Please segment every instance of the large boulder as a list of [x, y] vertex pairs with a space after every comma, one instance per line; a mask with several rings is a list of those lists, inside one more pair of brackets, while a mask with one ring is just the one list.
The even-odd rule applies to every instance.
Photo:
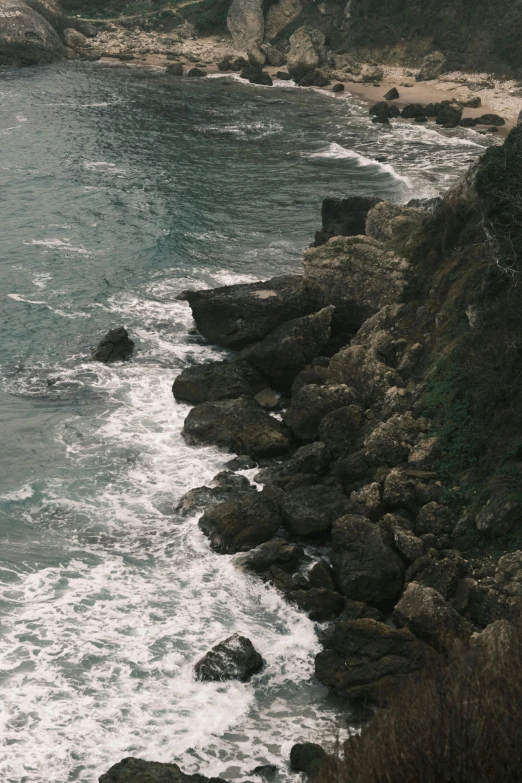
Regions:
[[326, 62], [325, 35], [320, 31], [312, 27], [304, 26], [297, 29], [294, 34], [290, 37], [290, 50], [288, 54], [287, 63], [288, 71], [294, 80], [298, 82], [310, 71], [314, 71]]
[[235, 562], [238, 566], [254, 573], [262, 573], [267, 572], [273, 565], [285, 571], [293, 572], [304, 554], [304, 550], [298, 545], [292, 544], [281, 538], [275, 538], [264, 543], [245, 554], [239, 555]]
[[392, 537], [385, 531], [365, 517], [354, 515], [348, 515], [334, 522], [332, 530], [332, 546], [331, 559], [336, 581], [346, 597], [353, 600], [365, 602], [387, 607], [393, 606], [401, 593], [404, 582], [405, 568], [403, 561], [392, 547]]
[[67, 56], [67, 50], [60, 40], [56, 31], [47, 20], [27, 3], [20, 0], [14, 3], [9, 0], [0, 0], [0, 65], [36, 65], [58, 61]]
[[273, 41], [285, 27], [299, 17], [303, 9], [300, 0], [276, 0], [276, 2], [271, 2], [266, 12], [265, 23], [265, 37], [267, 41]]
[[347, 513], [349, 507], [348, 500], [342, 491], [337, 488], [319, 484], [297, 488], [284, 494], [282, 500], [282, 512], [285, 525], [295, 534], [301, 536], [314, 535], [324, 533], [330, 530], [337, 519]]
[[319, 429], [319, 436], [335, 459], [340, 458], [353, 451], [360, 431], [364, 423], [364, 414], [362, 408], [357, 405], [351, 405], [329, 412], [322, 420]]
[[227, 24], [236, 49], [247, 53], [250, 59], [260, 65], [264, 65], [266, 57], [260, 49], [264, 39], [264, 23], [263, 0], [232, 0], [227, 17]]
[[435, 120], [437, 124], [449, 127], [455, 127], [459, 125], [461, 121], [463, 112], [462, 106], [459, 104], [451, 104], [443, 107], [438, 113]]
[[302, 284], [304, 279], [299, 276], [280, 276], [265, 282], [232, 285], [209, 290], [185, 291], [178, 297], [189, 302], [197, 328], [203, 336], [213, 343], [236, 349], [240, 349], [252, 342], [262, 339], [278, 326], [288, 320], [312, 313], [321, 307], [319, 293]]
[[109, 331], [101, 340], [91, 355], [91, 359], [105, 363], [109, 363], [126, 360], [130, 358], [134, 349], [134, 342], [129, 338], [127, 330], [123, 327], [119, 327]]
[[108, 772], [99, 777], [99, 783], [222, 783], [222, 778], [208, 778], [198, 774], [186, 774], [175, 764], [148, 761], [131, 757], [127, 757], [110, 768]]
[[366, 231], [365, 227], [368, 213], [381, 199], [367, 196], [351, 196], [346, 198], [327, 197], [323, 200], [321, 212], [322, 224], [322, 229], [316, 232], [315, 239], [315, 248], [323, 245], [330, 239], [337, 236], [351, 236], [364, 235]]
[[286, 594], [286, 599], [295, 604], [307, 614], [311, 620], [318, 622], [324, 622], [332, 620], [338, 617], [342, 612], [345, 606], [345, 598], [337, 592], [326, 588], [317, 588], [313, 587], [310, 589], [302, 589], [291, 591]]
[[306, 742], [297, 744], [292, 747], [290, 753], [290, 767], [292, 771], [297, 772], [304, 773], [308, 779], [324, 779], [325, 773], [329, 772], [329, 757], [325, 750], [319, 745], [315, 743]]
[[406, 627], [418, 638], [422, 639], [433, 647], [439, 652], [450, 658], [462, 653], [467, 649], [473, 630], [472, 625], [450, 606], [435, 589], [412, 582], [407, 587], [402, 597], [395, 607], [394, 614], [394, 619], [400, 627]]
[[185, 368], [175, 380], [172, 389], [175, 399], [180, 402], [196, 405], [209, 401], [217, 401], [227, 399], [233, 399], [246, 395], [254, 395], [268, 386], [258, 372], [247, 363], [239, 362], [217, 361]]
[[383, 698], [389, 690], [399, 685], [402, 678], [423, 669], [437, 665], [440, 657], [428, 644], [418, 639], [407, 629], [396, 629], [375, 620], [366, 618], [355, 620], [342, 620], [323, 635], [323, 645], [325, 649], [316, 656], [315, 665], [315, 673], [318, 680], [333, 689], [341, 696], [354, 700]]
[[441, 75], [444, 70], [446, 62], [445, 56], [440, 51], [435, 51], [426, 56], [423, 61], [420, 69], [415, 78], [418, 81], [425, 81], [437, 79]]
[[305, 442], [312, 442], [318, 439], [319, 426], [324, 417], [332, 411], [351, 405], [355, 400], [355, 391], [347, 385], [341, 384], [326, 386], [318, 386], [309, 384], [304, 386], [295, 394], [289, 407], [284, 417], [284, 421], [298, 440]]
[[211, 444], [239, 454], [246, 454], [252, 457], [277, 456], [286, 452], [290, 444], [289, 438], [280, 422], [266, 412], [254, 401], [245, 397], [239, 399], [204, 403], [192, 409], [185, 420], [183, 431], [183, 436], [189, 445], [198, 445]]
[[[367, 346], [352, 344], [340, 351], [332, 357], [329, 367], [329, 376], [331, 384], [349, 384], [356, 395], [367, 405], [384, 402], [389, 389], [402, 384], [401, 379], [397, 372], [383, 360], [385, 358], [376, 345]], [[383, 335], [383, 343], [388, 339]]]
[[270, 540], [280, 527], [281, 519], [279, 504], [268, 491], [259, 492], [253, 489], [248, 493], [241, 494], [238, 498], [232, 499], [211, 507], [204, 513], [199, 522], [199, 527], [208, 537], [213, 550], [222, 554], [234, 554], [252, 549]]
[[396, 304], [401, 300], [406, 284], [406, 277], [409, 267], [408, 262], [383, 246], [380, 242], [368, 237], [357, 236], [355, 237], [339, 237], [329, 240], [325, 245], [307, 250], [303, 259], [305, 279], [309, 284], [315, 283], [321, 291], [324, 305], [334, 304], [336, 308], [334, 320], [345, 328], [355, 331], [368, 319], [386, 305]]
[[479, 511], [476, 517], [476, 526], [478, 531], [482, 534], [488, 537], [498, 537], [508, 534], [522, 519], [522, 505], [517, 500], [502, 493], [493, 496]]
[[86, 37], [80, 32], [73, 28], [66, 28], [63, 33], [63, 39], [66, 46], [73, 49], [78, 48], [85, 46], [86, 41]]
[[261, 51], [265, 54], [266, 58], [266, 64], [270, 66], [280, 68], [286, 64], [286, 55], [281, 51], [277, 48], [269, 43], [264, 43], [261, 47]]
[[387, 201], [381, 201], [368, 211], [365, 229], [368, 236], [381, 242], [387, 242], [405, 235], [409, 232], [411, 232], [413, 227], [421, 221], [425, 214], [422, 210], [400, 205]]
[[245, 683], [254, 674], [260, 671], [263, 666], [263, 660], [261, 656], [255, 649], [251, 641], [247, 638], [238, 634], [234, 634], [214, 647], [201, 659], [195, 664], [194, 669], [196, 679], [206, 681], [221, 681], [238, 680]]
[[208, 486], [206, 485], [194, 488], [183, 495], [176, 507], [175, 511], [183, 516], [191, 516], [201, 509], [216, 505], [227, 500], [236, 499], [239, 495], [252, 492], [252, 486], [246, 477], [229, 471], [223, 471], [215, 476]]
[[289, 321], [283, 324], [258, 343], [243, 350], [240, 358], [248, 362], [273, 383], [274, 388], [289, 391], [297, 374], [322, 352], [330, 338], [332, 317], [335, 307], [329, 306], [316, 313]]

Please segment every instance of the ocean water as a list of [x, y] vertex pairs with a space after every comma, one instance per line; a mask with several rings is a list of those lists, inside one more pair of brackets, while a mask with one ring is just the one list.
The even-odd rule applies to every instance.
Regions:
[[[230, 457], [212, 448], [189, 449], [179, 434], [188, 408], [174, 403], [170, 389], [175, 376], [187, 365], [227, 355], [188, 333], [192, 322], [188, 306], [174, 298], [181, 289], [253, 280], [299, 270], [300, 256], [319, 226], [322, 197], [355, 193], [377, 194], [396, 201], [435, 195], [452, 183], [489, 141], [463, 130], [440, 132], [412, 124], [386, 129], [369, 123], [366, 106], [347, 96], [335, 99], [311, 90], [252, 87], [229, 79], [173, 80], [158, 71], [100, 65], [70, 64], [38, 69], [0, 70], [0, 201], [2, 224], [0, 251], [0, 779], [5, 783], [92, 783], [115, 762], [128, 755], [178, 763], [187, 771], [246, 780], [258, 764], [275, 763], [279, 782], [292, 778], [286, 765], [291, 744], [304, 740], [331, 742], [346, 723], [340, 706], [313, 677], [313, 658], [318, 649], [315, 624], [284, 602], [276, 591], [237, 570], [232, 557], [214, 555], [194, 519], [181, 519], [173, 510], [186, 490], [209, 481]], [[215, 643], [236, 630], [250, 637], [267, 662], [264, 670], [247, 684], [196, 683], [191, 675], [194, 662]], [[88, 362], [89, 351], [108, 328], [122, 324], [127, 327], [138, 345], [133, 362], [108, 367]]]

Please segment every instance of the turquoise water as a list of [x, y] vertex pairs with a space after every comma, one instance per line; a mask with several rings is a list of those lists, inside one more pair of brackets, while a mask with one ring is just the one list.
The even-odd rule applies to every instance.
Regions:
[[[257, 88], [227, 80], [175, 81], [158, 72], [111, 66], [72, 65], [0, 72], [0, 201], [2, 220], [0, 251], [0, 427], [0, 612], [0, 778], [7, 783], [92, 783], [112, 764], [127, 755], [180, 763], [186, 770], [246, 780], [255, 765], [270, 762], [280, 766], [279, 780], [290, 777], [285, 764], [291, 744], [301, 739], [329, 740], [342, 720], [338, 707], [312, 676], [317, 641], [314, 624], [284, 603], [276, 592], [237, 571], [232, 558], [212, 554], [194, 519], [181, 519], [172, 511], [182, 493], [211, 479], [228, 458], [214, 449], [188, 449], [179, 433], [188, 408], [174, 404], [170, 389], [175, 375], [188, 364], [225, 355], [189, 334], [190, 311], [174, 298], [181, 289], [250, 280], [299, 269], [300, 256], [319, 226], [321, 199], [328, 194], [374, 193], [399, 201], [436, 194], [452, 182], [487, 142], [463, 130], [443, 134], [410, 124], [388, 130], [370, 124], [365, 106], [347, 97], [334, 100], [315, 91]], [[192, 681], [192, 665], [210, 646], [235, 630], [249, 635], [266, 660], [266, 669], [249, 684], [203, 684]], [[90, 349], [109, 327], [124, 324], [138, 344], [134, 362], [107, 368], [87, 361]]]

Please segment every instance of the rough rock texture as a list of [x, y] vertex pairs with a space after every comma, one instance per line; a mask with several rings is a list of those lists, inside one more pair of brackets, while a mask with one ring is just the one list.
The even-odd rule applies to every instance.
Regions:
[[328, 756], [325, 750], [319, 744], [307, 742], [294, 745], [291, 749], [290, 754], [290, 767], [293, 772], [303, 772], [308, 779], [320, 778], [325, 770], [328, 760]]
[[325, 36], [322, 32], [310, 27], [302, 26], [290, 38], [290, 49], [287, 59], [287, 65], [288, 71], [292, 77], [298, 82], [309, 72], [317, 69], [326, 62]]
[[404, 581], [405, 566], [400, 557], [394, 552], [389, 534], [365, 517], [354, 515], [348, 515], [336, 521], [333, 526], [331, 559], [336, 581], [346, 597], [353, 600], [388, 606], [393, 605], [401, 593]]
[[222, 778], [208, 778], [198, 774], [191, 775], [183, 773], [177, 765], [143, 760], [132, 757], [128, 757], [117, 763], [99, 778], [99, 783], [222, 783]]
[[254, 488], [250, 493], [245, 493], [236, 499], [231, 499], [207, 509], [199, 521], [199, 527], [209, 538], [211, 546], [215, 551], [224, 554], [233, 554], [238, 552], [247, 551], [269, 540], [275, 535], [281, 524], [281, 516], [278, 502], [272, 497], [268, 491], [258, 492]]
[[67, 56], [67, 50], [61, 41], [56, 31], [46, 18], [22, 0], [13, 1], [9, 0], [0, 0], [0, 65], [37, 65], [54, 62]]
[[245, 476], [238, 475], [230, 471], [223, 471], [215, 476], [208, 486], [202, 486], [191, 489], [181, 498], [176, 508], [176, 512], [184, 516], [189, 516], [196, 513], [200, 508], [206, 508], [231, 499], [235, 499], [242, 494], [252, 492], [252, 486]]
[[264, 65], [266, 58], [260, 48], [264, 39], [264, 23], [263, 0], [232, 0], [227, 19], [227, 25], [235, 46], [239, 51], [243, 51], [259, 65]]
[[261, 51], [265, 54], [266, 58], [266, 64], [273, 67], [280, 67], [286, 64], [286, 56], [280, 50], [268, 43], [266, 43], [261, 46]]
[[273, 383], [275, 389], [289, 390], [296, 375], [310, 363], [316, 356], [320, 355], [330, 338], [332, 317], [335, 307], [329, 306], [316, 313], [289, 321], [283, 324], [257, 344], [243, 350], [241, 358], [248, 362]]
[[322, 229], [316, 232], [315, 241], [315, 248], [323, 245], [330, 239], [337, 236], [351, 236], [364, 235], [366, 231], [366, 219], [371, 208], [380, 202], [378, 198], [366, 196], [352, 196], [345, 198], [328, 197], [323, 200], [321, 212], [322, 222]]
[[305, 442], [311, 442], [318, 439], [319, 426], [324, 417], [332, 411], [351, 405], [355, 400], [354, 390], [345, 384], [339, 384], [326, 387], [311, 385], [305, 385], [296, 393], [289, 408], [284, 417], [284, 422], [298, 439]]
[[323, 533], [330, 530], [335, 521], [348, 511], [348, 500], [342, 491], [334, 487], [329, 487], [320, 485], [304, 486], [284, 494], [282, 501], [283, 520], [290, 530], [297, 535], [305, 536]]
[[66, 46], [72, 48], [79, 48], [84, 46], [86, 42], [86, 38], [83, 34], [76, 30], [72, 28], [66, 28], [63, 33], [63, 40]]
[[400, 627], [406, 627], [418, 638], [422, 639], [433, 647], [439, 652], [449, 657], [453, 657], [463, 652], [467, 649], [473, 629], [470, 623], [466, 620], [448, 604], [436, 590], [413, 582], [408, 585], [402, 597], [396, 606], [394, 612], [394, 618]]
[[293, 571], [304, 554], [302, 547], [292, 544], [280, 538], [276, 538], [265, 543], [243, 555], [239, 555], [234, 562], [238, 565], [246, 570], [258, 573], [262, 573], [268, 570], [272, 566], [276, 566], [284, 570]]
[[381, 242], [387, 242], [404, 235], [411, 231], [415, 225], [419, 223], [425, 213], [421, 210], [415, 209], [385, 201], [382, 201], [369, 210], [366, 222], [366, 235]]
[[302, 10], [302, 5], [300, 0], [278, 0], [270, 4], [266, 13], [265, 22], [265, 36], [267, 41], [271, 41], [278, 36], [281, 31], [289, 24], [298, 18]]
[[245, 682], [254, 674], [261, 670], [263, 666], [263, 660], [261, 656], [255, 649], [251, 641], [247, 637], [235, 634], [217, 645], [195, 664], [194, 668], [196, 679], [207, 681], [219, 681], [238, 680]]
[[324, 622], [332, 620], [339, 617], [345, 606], [345, 598], [337, 592], [324, 588], [318, 588], [312, 587], [311, 589], [290, 591], [286, 595], [287, 599], [298, 606], [309, 616], [311, 620], [318, 622]]
[[439, 656], [430, 646], [418, 639], [407, 629], [396, 629], [371, 619], [350, 620], [342, 620], [323, 636], [323, 642], [325, 649], [316, 656], [315, 673], [320, 682], [331, 687], [340, 695], [352, 699], [371, 698], [380, 699], [405, 676], [438, 663]]
[[127, 330], [123, 327], [119, 327], [109, 331], [98, 344], [96, 348], [91, 355], [91, 359], [105, 363], [109, 363], [126, 360], [130, 358], [134, 349], [134, 342], [129, 338]]
[[188, 367], [175, 379], [172, 389], [176, 401], [196, 405], [204, 402], [238, 398], [244, 395], [254, 395], [269, 385], [248, 363], [222, 361]]
[[305, 274], [305, 281], [316, 284], [322, 292], [324, 306], [331, 304], [336, 305], [335, 320], [346, 328], [356, 330], [369, 318], [386, 305], [394, 304], [400, 301], [406, 286], [406, 277], [409, 267], [406, 260], [385, 249], [383, 245], [370, 237], [335, 237], [321, 247], [309, 249], [304, 256], [303, 263]]
[[189, 445], [212, 444], [239, 454], [246, 454], [253, 457], [270, 456], [277, 456], [286, 452], [289, 446], [289, 439], [281, 423], [267, 413], [253, 400], [243, 397], [239, 399], [204, 403], [192, 409], [185, 420], [183, 434]]
[[420, 69], [415, 78], [418, 81], [425, 81], [437, 79], [443, 73], [446, 63], [446, 58], [440, 51], [435, 51], [426, 56], [423, 61]]
[[364, 414], [362, 408], [357, 405], [349, 405], [349, 406], [337, 409], [327, 414], [321, 421], [319, 428], [319, 436], [326, 446], [332, 456], [337, 459], [353, 451], [356, 442], [360, 431], [364, 423]]
[[303, 279], [299, 276], [282, 276], [263, 282], [227, 286], [209, 290], [186, 291], [179, 297], [189, 302], [198, 331], [212, 343], [236, 349], [243, 348], [249, 343], [262, 339], [278, 326], [288, 320], [305, 315], [320, 309], [320, 295], [303, 285]]
[[522, 505], [512, 499], [499, 494], [500, 495], [494, 495], [478, 513], [476, 517], [476, 524], [477, 530], [485, 536], [494, 537], [498, 537], [506, 534], [510, 532], [516, 524], [522, 520]]
[[352, 344], [340, 351], [332, 357], [329, 368], [330, 383], [341, 384], [349, 384], [355, 391], [358, 397], [368, 405], [384, 401], [390, 389], [402, 383], [400, 375], [388, 364], [384, 362], [385, 357], [379, 347], [392, 343], [388, 333], [381, 333], [382, 339], [379, 346], [378, 334], [373, 344], [367, 346]]

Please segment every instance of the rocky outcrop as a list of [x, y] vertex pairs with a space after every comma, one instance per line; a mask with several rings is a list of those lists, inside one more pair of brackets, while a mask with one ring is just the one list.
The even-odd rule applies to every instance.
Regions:
[[243, 350], [241, 358], [252, 365], [261, 373], [270, 380], [275, 388], [285, 391], [289, 390], [296, 375], [320, 354], [329, 341], [334, 307], [329, 306], [316, 313], [286, 322], [260, 342]]
[[277, 456], [285, 453], [291, 444], [289, 438], [280, 422], [265, 412], [254, 400], [243, 397], [238, 399], [204, 403], [192, 409], [185, 420], [183, 431], [184, 439], [191, 445], [213, 445], [240, 454], [244, 454], [254, 457]]
[[290, 38], [290, 49], [287, 59], [287, 63], [288, 71], [295, 81], [300, 82], [308, 73], [316, 70], [322, 66], [326, 61], [325, 36], [320, 30], [304, 26], [299, 28]]
[[258, 372], [247, 363], [222, 361], [193, 366], [185, 369], [175, 380], [172, 389], [175, 399], [180, 402], [196, 405], [206, 402], [237, 398], [246, 395], [254, 395], [268, 386], [267, 382], [260, 376]]
[[185, 774], [176, 764], [162, 763], [128, 757], [117, 763], [106, 773], [99, 778], [99, 783], [222, 783], [222, 778], [208, 778], [198, 774]]
[[319, 484], [297, 488], [292, 491], [287, 491], [282, 498], [282, 508], [283, 520], [292, 533], [301, 536], [317, 535], [329, 531], [336, 520], [348, 511], [348, 500], [342, 491], [334, 487], [329, 487]]
[[421, 210], [399, 205], [386, 201], [382, 201], [369, 210], [365, 227], [367, 236], [384, 243], [388, 242], [394, 239], [399, 239], [404, 237], [414, 229], [421, 221], [425, 213]]
[[237, 50], [245, 52], [252, 61], [259, 65], [264, 65], [266, 58], [260, 48], [264, 39], [264, 23], [263, 0], [232, 0], [227, 19], [227, 25], [235, 46]]
[[229, 471], [223, 471], [215, 476], [208, 486], [202, 486], [189, 490], [180, 500], [175, 510], [183, 516], [191, 516], [201, 509], [206, 508], [231, 499], [237, 499], [239, 495], [247, 493], [252, 491], [252, 486], [246, 477]]
[[516, 500], [502, 494], [497, 494], [492, 497], [483, 508], [480, 509], [476, 517], [476, 526], [478, 531], [485, 536], [492, 537], [497, 537], [502, 536], [510, 532], [517, 523], [522, 520], [522, 505]]
[[293, 397], [291, 404], [284, 416], [284, 422], [298, 440], [302, 442], [312, 442], [318, 440], [320, 424], [326, 415], [331, 412], [350, 405], [356, 400], [354, 389], [344, 384], [329, 385], [324, 387], [308, 384], [300, 389]]
[[127, 360], [131, 357], [134, 349], [134, 342], [129, 338], [127, 330], [123, 327], [119, 327], [109, 331], [101, 340], [91, 355], [91, 359], [105, 363], [110, 363]]
[[334, 320], [345, 328], [356, 331], [364, 322], [386, 305], [394, 304], [401, 300], [407, 282], [408, 262], [370, 237], [334, 237], [321, 247], [311, 249], [306, 252], [303, 259], [305, 274], [305, 282], [316, 285], [322, 293], [324, 306], [332, 304], [336, 307]]
[[212, 548], [216, 551], [223, 554], [233, 554], [249, 550], [270, 540], [277, 532], [281, 524], [281, 515], [279, 505], [269, 491], [257, 492], [253, 487], [250, 492], [241, 494], [238, 498], [231, 499], [207, 509], [199, 521], [199, 527], [208, 536]]
[[319, 293], [315, 290], [303, 284], [303, 278], [299, 276], [285, 276], [274, 278], [268, 281], [250, 284], [238, 284], [209, 290], [185, 291], [178, 297], [189, 302], [197, 328], [210, 342], [230, 348], [241, 349], [250, 343], [264, 338], [277, 327], [288, 320], [309, 314], [321, 308]]
[[56, 31], [45, 17], [23, 0], [0, 0], [0, 65], [37, 65], [55, 62], [68, 56], [68, 51], [60, 39]]
[[267, 41], [272, 41], [283, 31], [285, 27], [298, 18], [303, 9], [302, 3], [298, 0], [276, 0], [276, 2], [271, 2], [267, 10], [265, 20], [265, 36]]
[[325, 750], [318, 744], [308, 742], [294, 745], [291, 749], [290, 754], [290, 767], [292, 771], [297, 772], [304, 773], [309, 780], [320, 779], [328, 772], [329, 762], [329, 757]]
[[423, 61], [420, 69], [415, 78], [418, 81], [427, 81], [437, 79], [444, 71], [446, 63], [446, 58], [440, 51], [435, 51], [426, 56]]
[[251, 641], [247, 638], [238, 634], [235, 634], [214, 647], [201, 659], [195, 664], [194, 669], [196, 679], [206, 681], [221, 681], [238, 680], [242, 682], [248, 681], [252, 675], [260, 671], [263, 666], [263, 660], [261, 656], [255, 649]]
[[366, 231], [366, 220], [368, 213], [379, 201], [377, 197], [361, 196], [351, 196], [347, 198], [340, 198], [328, 197], [323, 200], [321, 212], [322, 224], [322, 229], [316, 232], [315, 239], [315, 248], [323, 245], [330, 239], [337, 236], [351, 236], [364, 235]]
[[285, 540], [280, 538], [276, 538], [260, 545], [260, 546], [244, 555], [241, 555], [236, 558], [236, 564], [246, 570], [261, 574], [266, 572], [273, 566], [275, 566], [289, 572], [293, 571], [304, 554], [302, 547], [289, 543]]

